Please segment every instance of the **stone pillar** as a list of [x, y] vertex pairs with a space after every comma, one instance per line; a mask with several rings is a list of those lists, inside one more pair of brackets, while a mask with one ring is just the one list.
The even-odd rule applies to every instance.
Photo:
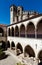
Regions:
[[37, 38], [37, 27], [35, 27], [35, 38]]
[[17, 47], [15, 47], [15, 53], [17, 57]]
[[24, 46], [23, 48], [23, 56], [25, 57]]
[[[35, 44], [35, 58], [38, 58], [37, 54], [38, 56], [37, 51], [38, 53], [37, 48], [37, 44]], [[35, 40], [35, 42], [36, 42], [36, 41]]]
[[27, 37], [27, 29], [25, 25], [25, 37]]
[[26, 56], [24, 48], [23, 49], [23, 54], [25, 58]]

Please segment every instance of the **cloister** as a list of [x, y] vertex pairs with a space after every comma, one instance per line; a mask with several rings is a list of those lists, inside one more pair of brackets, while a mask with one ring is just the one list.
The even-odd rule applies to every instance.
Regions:
[[[15, 5], [13, 5], [10, 7], [10, 24], [6, 26], [6, 25], [2, 25], [2, 24], [0, 24], [0, 47], [2, 47], [4, 50], [10, 51], [11, 53], [14, 52], [14, 55], [19, 56], [23, 55], [23, 58], [22, 59], [26, 58], [33, 59], [34, 64], [39, 61], [42, 62], [42, 14], [38, 13], [38, 12], [33, 12], [31, 11], [29, 12], [30, 11], [26, 12], [26, 11], [23, 11], [23, 8], [20, 6], [17, 7]], [[31, 60], [29, 61], [32, 62]], [[36, 60], [36, 61], [35, 60]], [[35, 61], [35, 62], [34, 61]], [[37, 65], [37, 64], [36, 65]]]
[[27, 23], [27, 24], [26, 26], [23, 22], [23, 25], [22, 22], [20, 26], [16, 25], [9, 26], [12, 28], [8, 28], [8, 36], [12, 36], [19, 37], [24, 37], [33, 38], [37, 38], [35, 37], [40, 38], [42, 38], [42, 19], [39, 21], [38, 22], [35, 26], [34, 22], [31, 21]]
[[[32, 41], [36, 43], [37, 41], [39, 42], [38, 40], [33, 41], [34, 39], [32, 39], [32, 41], [31, 41], [31, 39], [29, 39], [29, 42], [31, 41], [31, 44], [30, 43], [27, 43], [26, 45], [25, 43], [27, 42], [27, 41], [26, 42], [24, 41], [24, 39], [22, 38], [23, 40], [21, 40], [25, 42], [23, 45], [22, 43], [18, 43], [22, 41], [19, 41], [21, 38], [20, 39], [16, 37], [13, 37], [16, 38], [16, 40], [14, 39], [16, 42], [14, 43], [14, 41], [11, 40], [12, 42], [9, 41], [7, 43], [7, 47], [10, 48], [12, 50], [12, 49], [15, 49], [13, 50], [14, 53], [14, 50], [16, 50], [17, 53], [16, 53], [16, 55], [19, 55], [23, 53], [24, 54], [24, 57], [27, 57], [28, 56], [29, 57], [39, 58], [40, 60], [42, 60], [42, 46], [37, 46], [38, 44], [37, 45], [32, 43]], [[17, 39], [19, 39], [18, 41], [16, 41]], [[42, 41], [41, 39], [40, 42]], [[17, 44], [16, 42], [18, 42]], [[34, 48], [33, 46], [35, 46]], [[40, 48], [38, 49], [38, 47]], [[17, 52], [19, 50], [19, 52]], [[10, 40], [11, 38], [9, 39]], [[25, 39], [26, 40], [26, 39]], [[27, 39], [28, 40], [28, 39]], [[19, 41], [19, 42], [18, 41]], [[41, 43], [40, 43], [41, 44]], [[25, 45], [24, 44], [25, 44]], [[32, 44], [33, 44], [33, 45]], [[24, 46], [23, 46], [24, 45]], [[41, 48], [40, 47], [41, 47]], [[39, 50], [39, 51], [38, 51]]]
[[[7, 31], [7, 40], [8, 48], [10, 48], [14, 47], [15, 49], [13, 50], [16, 50], [17, 53], [17, 55], [22, 54], [23, 53], [25, 57], [27, 56], [31, 57], [38, 58], [41, 60], [42, 60], [42, 16], [29, 20], [22, 22], [14, 24], [8, 26]], [[17, 52], [17, 51], [19, 51], [21, 52]]]
[[[27, 57], [27, 56], [31, 58], [32, 57], [38, 59], [42, 61], [42, 14], [38, 14], [30, 18], [28, 18], [26, 19], [24, 18], [24, 20], [22, 20], [21, 21], [19, 20], [16, 22], [15, 20], [14, 23], [12, 23], [13, 22], [13, 19], [11, 18], [11, 22], [12, 24], [6, 26], [3, 26], [4, 25], [0, 26], [0, 45], [2, 43], [2, 46], [1, 47], [5, 49], [6, 48], [12, 50], [14, 52], [15, 51], [16, 55], [20, 55], [20, 54], [23, 54], [24, 57]], [[10, 12], [11, 13], [11, 17], [13, 14], [12, 13], [13, 11]], [[14, 8], [13, 5], [12, 8]], [[20, 7], [21, 10], [21, 7]], [[21, 12], [20, 12], [21, 13]], [[21, 17], [20, 17], [21, 18]], [[2, 26], [3, 26], [3, 27]]]

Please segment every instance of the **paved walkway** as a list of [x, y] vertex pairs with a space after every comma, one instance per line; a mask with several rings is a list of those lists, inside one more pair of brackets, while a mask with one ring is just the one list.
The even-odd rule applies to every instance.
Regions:
[[2, 60], [0, 60], [0, 65], [16, 65], [16, 63], [21, 62], [25, 64], [26, 65], [38, 65], [38, 61], [33, 61], [33, 58], [24, 58], [22, 53], [20, 56], [17, 56], [15, 55], [9, 51], [5, 51], [5, 53], [9, 55], [8, 57]]
[[21, 62], [20, 61], [16, 56], [11, 53], [7, 51], [6, 50], [6, 54], [8, 54], [10, 55], [6, 58], [2, 60], [0, 60], [0, 65], [16, 65], [17, 62]]

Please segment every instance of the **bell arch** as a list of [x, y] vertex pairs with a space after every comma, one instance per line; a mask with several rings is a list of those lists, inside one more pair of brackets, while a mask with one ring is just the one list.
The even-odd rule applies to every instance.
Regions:
[[38, 22], [37, 27], [37, 38], [42, 38], [42, 19]]
[[20, 29], [20, 37], [25, 37], [25, 25], [23, 24], [21, 24]]
[[31, 22], [30, 21], [27, 25], [27, 37], [31, 38], [35, 38], [35, 27], [33, 23]]
[[32, 50], [31, 46], [27, 45], [24, 50], [25, 55], [27, 58], [27, 56], [31, 57], [35, 57], [35, 53], [33, 49]]
[[15, 36], [19, 37], [19, 29], [17, 25], [15, 28]]
[[18, 55], [22, 53], [23, 53], [23, 49], [21, 44], [19, 42], [16, 46], [17, 54]]

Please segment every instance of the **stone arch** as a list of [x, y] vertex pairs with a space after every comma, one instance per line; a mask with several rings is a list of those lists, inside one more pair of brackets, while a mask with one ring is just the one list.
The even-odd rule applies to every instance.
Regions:
[[37, 38], [42, 38], [42, 19], [38, 22], [37, 27]]
[[9, 27], [8, 30], [8, 36], [11, 36], [11, 32], [10, 34], [11, 31]]
[[35, 57], [35, 53], [31, 46], [27, 45], [26, 47], [25, 45], [24, 54], [26, 57], [28, 56], [31, 57]]
[[11, 49], [15, 50], [15, 44], [12, 40], [11, 45]]
[[0, 30], [0, 36], [4, 36], [4, 31], [1, 27]]
[[20, 37], [25, 37], [25, 25], [23, 24], [21, 24], [20, 29]]
[[31, 22], [30, 21], [27, 25], [27, 37], [31, 38], [35, 38], [35, 27], [33, 23]]
[[14, 28], [12, 26], [11, 31], [11, 36], [14, 36]]
[[39, 58], [41, 62], [42, 60], [42, 49], [38, 54], [38, 58]]
[[17, 25], [15, 28], [15, 36], [19, 37], [19, 29]]
[[10, 48], [10, 43], [11, 42], [7, 41], [7, 48]]
[[16, 46], [17, 54], [18, 55], [22, 53], [23, 53], [23, 49], [21, 44], [19, 42]]
[[11, 47], [15, 47], [15, 45], [13, 41], [11, 43]]
[[6, 42], [5, 41], [1, 41], [2, 45], [1, 47], [2, 47], [4, 51], [6, 48]]

